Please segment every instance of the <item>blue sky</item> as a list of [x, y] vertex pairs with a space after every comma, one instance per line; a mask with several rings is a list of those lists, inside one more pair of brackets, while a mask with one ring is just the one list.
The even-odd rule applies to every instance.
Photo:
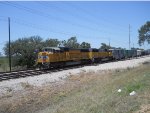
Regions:
[[[66, 40], [75, 35], [80, 43], [84, 41], [91, 43], [91, 46], [94, 47], [99, 48], [102, 42], [109, 44], [109, 39], [111, 46], [129, 48], [128, 42], [129, 32], [129, 23], [131, 26], [131, 48], [134, 43], [134, 47], [139, 47], [137, 43], [138, 41], [138, 30], [145, 22], [150, 20], [150, 14], [149, 16], [150, 6], [150, 2], [148, 1], [143, 2], [119, 1], [113, 2], [115, 1], [105, 2], [101, 1], [91, 2], [80, 1], [72, 2], [74, 1], [59, 2], [51, 1], [43, 2], [28, 1], [24, 2], [0, 2], [0, 53], [4, 45], [8, 40], [8, 26], [7, 17], [11, 17], [11, 40], [15, 40], [19, 38], [37, 35], [41, 36], [43, 39], [52, 38], [57, 38], [60, 40]], [[142, 48], [150, 48], [146, 43]]]

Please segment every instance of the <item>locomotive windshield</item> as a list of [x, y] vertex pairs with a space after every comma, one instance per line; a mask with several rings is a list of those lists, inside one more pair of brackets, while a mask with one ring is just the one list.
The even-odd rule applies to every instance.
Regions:
[[54, 47], [46, 47], [41, 50], [44, 52], [55, 53], [60, 52], [60, 48]]

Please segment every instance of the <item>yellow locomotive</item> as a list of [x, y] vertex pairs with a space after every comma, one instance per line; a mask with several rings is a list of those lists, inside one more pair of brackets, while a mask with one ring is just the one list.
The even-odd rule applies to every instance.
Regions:
[[112, 52], [108, 51], [101, 50], [93, 48], [85, 49], [75, 49], [64, 47], [46, 47], [44, 48], [43, 48], [42, 52], [39, 52], [38, 55], [37, 63], [39, 67], [46, 68], [53, 68], [66, 66], [70, 65], [83, 64], [88, 63], [99, 62], [105, 60], [109, 60], [113, 58], [112, 56]]

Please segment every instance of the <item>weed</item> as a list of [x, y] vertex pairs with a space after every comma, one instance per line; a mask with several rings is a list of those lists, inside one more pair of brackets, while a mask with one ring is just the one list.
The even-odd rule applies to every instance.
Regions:
[[33, 85], [31, 85], [27, 82], [22, 82], [20, 83], [23, 88], [25, 89], [29, 88], [33, 88]]
[[127, 89], [127, 93], [131, 93], [132, 91], [136, 91], [140, 89], [142, 87], [141, 84], [135, 83], [137, 84], [131, 85], [129, 85], [125, 88]]
[[118, 72], [116, 73], [120, 72], [120, 69], [116, 69], [115, 72]]
[[143, 62], [142, 64], [146, 65], [150, 64], [150, 62], [148, 61]]
[[128, 72], [130, 70], [132, 69], [129, 67], [127, 67]]
[[10, 92], [13, 90], [10, 88], [8, 88], [7, 91]]

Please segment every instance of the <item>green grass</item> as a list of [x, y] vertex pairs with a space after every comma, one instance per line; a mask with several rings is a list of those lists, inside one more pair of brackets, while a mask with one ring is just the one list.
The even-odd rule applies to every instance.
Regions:
[[[7, 57], [0, 57], [0, 72], [6, 72], [10, 71], [9, 64], [9, 58]], [[11, 66], [12, 64], [11, 70], [13, 71], [17, 70], [26, 69], [26, 67], [18, 66], [13, 66], [13, 58], [11, 58]]]
[[9, 61], [7, 57], [0, 57], [0, 72], [4, 72], [9, 71]]
[[131, 83], [130, 84], [126, 86], [127, 93], [129, 93], [133, 91], [143, 90], [143, 88], [144, 88], [148, 85], [147, 82], [144, 81], [146, 81], [150, 78], [148, 77], [143, 77], [141, 80]]

